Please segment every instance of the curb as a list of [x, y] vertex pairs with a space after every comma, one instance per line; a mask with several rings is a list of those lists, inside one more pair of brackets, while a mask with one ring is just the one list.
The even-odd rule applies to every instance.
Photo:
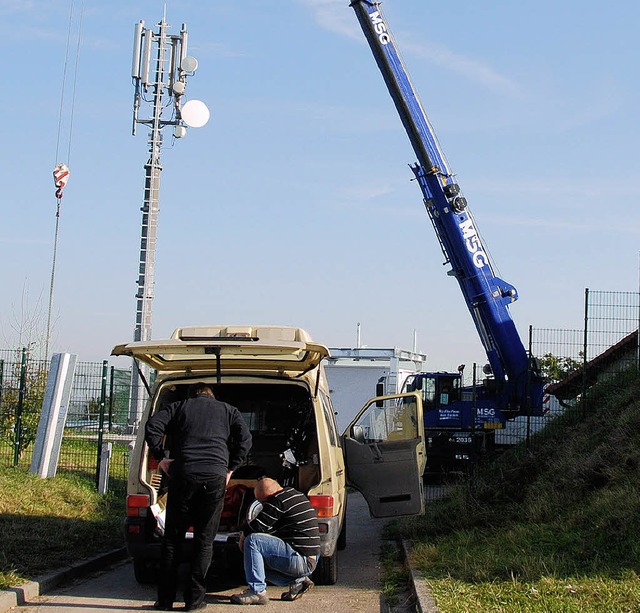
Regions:
[[409, 571], [411, 588], [416, 598], [416, 609], [418, 613], [440, 613], [430, 592], [426, 582], [415, 568], [411, 566], [410, 555], [412, 546], [410, 541], [401, 540], [401, 549], [405, 564]]
[[5, 613], [14, 607], [25, 605], [38, 596], [50, 591], [62, 583], [101, 569], [108, 565], [124, 559], [128, 556], [126, 546], [108, 552], [69, 566], [64, 567], [52, 573], [40, 576], [19, 586], [12, 587], [0, 592], [0, 613]]

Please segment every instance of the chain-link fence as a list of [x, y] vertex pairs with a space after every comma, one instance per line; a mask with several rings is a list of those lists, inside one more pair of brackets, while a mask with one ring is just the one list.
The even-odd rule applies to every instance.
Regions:
[[[131, 374], [130, 370], [111, 367], [105, 362], [77, 362], [58, 462], [58, 471], [71, 472], [98, 481], [101, 462], [105, 462], [104, 445], [110, 444], [109, 489], [125, 490], [130, 444], [135, 436], [134, 428], [128, 426], [128, 414]], [[30, 466], [47, 381], [49, 364], [42, 360], [32, 359], [27, 349], [0, 351], [0, 466]]]
[[[480, 458], [491, 459], [494, 449], [499, 452], [520, 445], [533, 449], [552, 431], [546, 427], [561, 418], [571, 423], [580, 422], [609, 393], [603, 390], [602, 382], [612, 383], [614, 390], [625, 383], [615, 383], [615, 377], [623, 377], [631, 369], [640, 370], [640, 294], [636, 292], [613, 292], [585, 290], [584, 327], [580, 329], [529, 329], [529, 353], [535, 358], [546, 382], [543, 399], [542, 415], [523, 415], [507, 421], [504, 427], [490, 432], [489, 437], [492, 446], [488, 445], [474, 456], [466, 451], [459, 454], [466, 461], [460, 474], [467, 476], [473, 474], [473, 469]], [[444, 450], [449, 454], [443, 482], [457, 476], [454, 463], [449, 460], [458, 449], [450, 445]], [[470, 428], [465, 431], [455, 432], [449, 441], [471, 443], [474, 430]], [[478, 386], [478, 380], [474, 378], [474, 384]]]
[[640, 354], [637, 335], [640, 325], [640, 294], [636, 292], [610, 292], [585, 290], [585, 361], [601, 368], [610, 373], [617, 373], [637, 365]]
[[[543, 416], [523, 416], [508, 422], [505, 428], [495, 432], [495, 443], [498, 449], [521, 444], [531, 446], [545, 434], [545, 427], [558, 415], [573, 416], [579, 420], [588, 412], [593, 392], [597, 384], [631, 368], [638, 369], [640, 365], [640, 346], [638, 332], [640, 325], [640, 294], [636, 292], [585, 291], [584, 328], [580, 330], [530, 328], [529, 350], [537, 359], [547, 383]], [[130, 369], [118, 369], [103, 362], [77, 362], [59, 461], [58, 470], [74, 472], [98, 480], [102, 444], [111, 443], [112, 451], [109, 474], [109, 488], [125, 488], [130, 443], [134, 439], [137, 421], [129, 416], [131, 373]], [[48, 363], [32, 358], [26, 349], [0, 351], [0, 465], [30, 465], [48, 374]]]
[[16, 466], [23, 456], [24, 450], [31, 447], [35, 439], [49, 369], [44, 361], [31, 359], [26, 349], [0, 351], [0, 461], [6, 461]]
[[[530, 346], [531, 352], [538, 360], [548, 384], [545, 397], [545, 415], [541, 417], [524, 418], [520, 428], [521, 438], [532, 444], [530, 437], [535, 432], [544, 437], [544, 426], [555, 416], [563, 414], [580, 420], [589, 411], [597, 384], [623, 374], [631, 369], [639, 370], [640, 364], [640, 294], [636, 292], [591, 291], [587, 289], [585, 293], [584, 330], [562, 330], [532, 329]], [[509, 425], [505, 432], [514, 428]]]
[[[555, 383], [561, 380], [570, 373], [580, 368], [583, 362], [584, 336], [584, 330], [558, 329], [538, 329], [530, 328], [530, 354], [536, 357], [543, 375], [548, 384]], [[539, 416], [521, 416], [507, 422], [504, 428], [495, 432], [495, 443], [500, 447], [511, 446], [521, 443], [530, 444], [532, 435], [541, 432], [549, 421], [555, 416], [564, 412], [566, 408], [561, 405], [556, 397], [546, 391], [543, 397], [543, 414]]]

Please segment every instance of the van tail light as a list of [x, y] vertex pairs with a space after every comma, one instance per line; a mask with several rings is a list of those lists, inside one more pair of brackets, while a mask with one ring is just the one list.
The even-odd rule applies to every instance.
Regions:
[[334, 515], [333, 508], [334, 504], [334, 500], [332, 496], [312, 496], [308, 496], [311, 504], [316, 510], [318, 518], [322, 518], [331, 517]]
[[126, 499], [126, 513], [128, 517], [144, 517], [147, 515], [147, 511], [150, 505], [150, 499], [149, 495], [128, 495]]

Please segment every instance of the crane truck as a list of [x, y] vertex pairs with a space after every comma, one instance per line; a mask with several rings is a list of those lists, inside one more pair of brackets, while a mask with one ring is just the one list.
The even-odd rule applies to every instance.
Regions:
[[479, 453], [492, 447], [495, 431], [505, 426], [506, 422], [519, 416], [542, 414], [544, 382], [536, 363], [524, 346], [508, 308], [518, 297], [517, 288], [497, 276], [465, 197], [445, 156], [410, 79], [378, 2], [370, 0], [352, 0], [352, 6], [388, 89], [417, 158], [417, 163], [410, 165], [424, 198], [424, 203], [449, 269], [448, 274], [457, 280], [488, 359], [483, 371], [487, 377], [465, 388], [461, 366], [457, 372], [426, 372], [410, 375], [405, 382], [403, 391], [420, 391], [423, 398], [425, 429], [427, 441], [427, 472], [461, 468], [477, 457]]

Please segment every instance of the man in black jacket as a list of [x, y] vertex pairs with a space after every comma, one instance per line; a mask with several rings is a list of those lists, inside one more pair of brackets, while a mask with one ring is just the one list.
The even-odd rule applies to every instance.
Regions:
[[[251, 447], [251, 434], [238, 409], [215, 399], [213, 392], [207, 384], [197, 383], [192, 386], [190, 398], [169, 404], [156, 412], [148, 421], [145, 428], [145, 438], [151, 453], [159, 462], [159, 467], [169, 478], [164, 537], [162, 545], [158, 589], [158, 599], [154, 606], [157, 610], [172, 610], [176, 594], [177, 570], [181, 560], [181, 550], [187, 529], [193, 524], [193, 548], [189, 576], [184, 590], [185, 610], [205, 608], [205, 578], [211, 562], [214, 538], [217, 531], [224, 502], [225, 488], [233, 471], [243, 462]], [[163, 439], [165, 435], [170, 438], [170, 458], [164, 458]]]

